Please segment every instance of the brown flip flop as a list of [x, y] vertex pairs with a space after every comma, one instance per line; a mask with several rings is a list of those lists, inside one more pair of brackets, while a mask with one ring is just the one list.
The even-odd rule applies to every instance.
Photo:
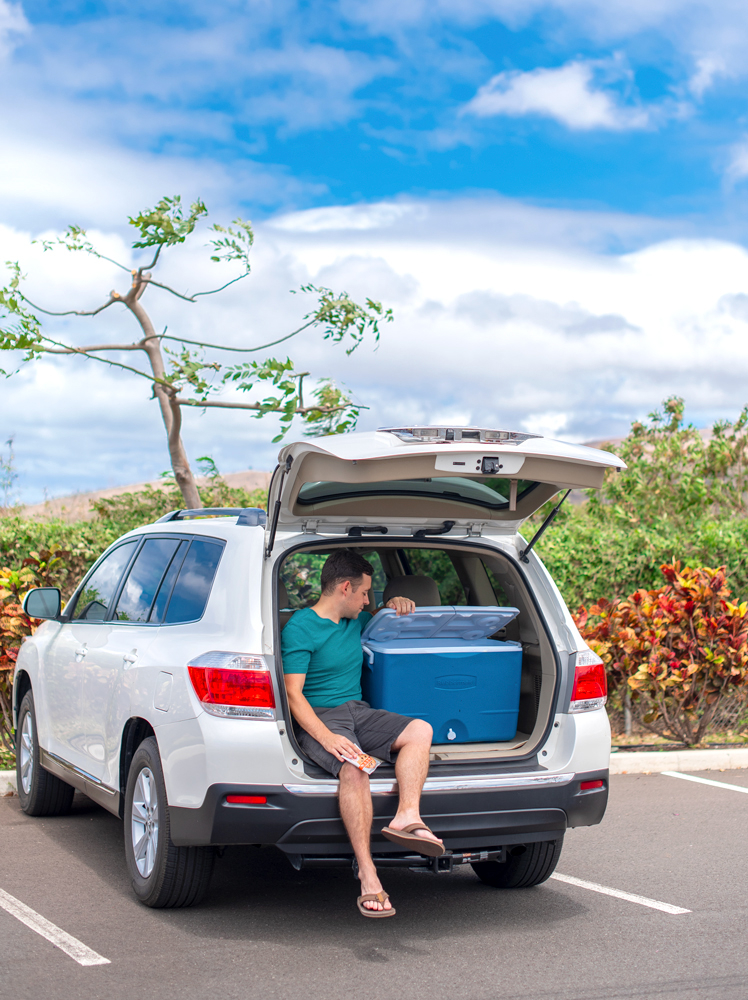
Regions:
[[423, 837], [415, 836], [413, 832], [418, 829], [424, 829], [433, 835], [433, 831], [423, 822], [418, 822], [407, 826], [401, 830], [395, 830], [387, 826], [382, 829], [382, 835], [391, 841], [403, 847], [416, 849], [421, 854], [431, 857], [441, 857], [445, 852], [443, 845]]
[[388, 910], [379, 910], [369, 909], [363, 906], [363, 902], [374, 901], [383, 904], [390, 896], [383, 890], [375, 894], [366, 894], [358, 897], [357, 904], [360, 911], [365, 917], [376, 918], [384, 918], [394, 916], [396, 912], [395, 907]]

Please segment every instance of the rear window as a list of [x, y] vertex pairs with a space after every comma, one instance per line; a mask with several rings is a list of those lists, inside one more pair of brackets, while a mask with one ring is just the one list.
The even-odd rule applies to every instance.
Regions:
[[164, 621], [167, 625], [195, 621], [202, 617], [206, 606], [223, 548], [223, 544], [214, 540], [200, 539], [193, 539], [179, 571], [169, 599]]
[[[457, 477], [445, 477], [408, 480], [384, 481], [357, 484], [333, 482], [314, 482], [304, 484], [299, 491], [297, 503], [302, 506], [342, 499], [373, 497], [430, 497], [441, 500], [456, 500], [492, 510], [509, 510], [511, 479], [482, 477], [468, 479]], [[540, 484], [536, 482], [519, 479], [517, 483], [517, 499], [521, 500]]]

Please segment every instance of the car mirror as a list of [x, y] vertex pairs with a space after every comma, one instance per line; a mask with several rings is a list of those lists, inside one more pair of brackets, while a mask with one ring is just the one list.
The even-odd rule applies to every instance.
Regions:
[[39, 619], [57, 619], [61, 611], [61, 593], [59, 589], [46, 587], [31, 590], [27, 595], [23, 603], [23, 610], [29, 617]]

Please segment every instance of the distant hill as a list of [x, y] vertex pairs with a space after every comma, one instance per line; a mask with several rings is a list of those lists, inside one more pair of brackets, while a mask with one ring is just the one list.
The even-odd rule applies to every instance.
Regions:
[[[94, 515], [92, 502], [101, 499], [113, 497], [121, 494], [138, 492], [148, 486], [156, 488], [163, 485], [163, 480], [158, 480], [110, 488], [87, 493], [81, 493], [55, 498], [39, 504], [23, 506], [17, 509], [21, 516], [37, 520], [59, 518], [69, 522], [80, 520], [90, 520]], [[222, 476], [228, 485], [235, 488], [244, 488], [248, 490], [266, 489], [270, 483], [271, 472], [248, 470], [243, 472], [229, 473]], [[197, 477], [198, 485], [204, 485], [209, 481], [201, 477]]]

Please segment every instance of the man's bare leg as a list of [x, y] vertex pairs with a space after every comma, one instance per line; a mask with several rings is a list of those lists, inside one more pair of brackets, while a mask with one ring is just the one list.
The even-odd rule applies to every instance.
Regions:
[[[339, 804], [341, 815], [358, 863], [362, 895], [379, 893], [383, 888], [377, 874], [370, 852], [370, 841], [373, 810], [369, 780], [369, 775], [348, 763], [344, 763], [340, 771]], [[387, 910], [393, 908], [387, 899], [384, 904], [374, 901], [368, 901], [363, 904], [364, 908], [375, 910]]]
[[[420, 809], [420, 796], [428, 773], [430, 748], [433, 734], [432, 726], [422, 720], [413, 720], [403, 731], [393, 745], [392, 750], [398, 752], [395, 767], [399, 793], [399, 806], [396, 816], [389, 825], [393, 830], [401, 830], [414, 823], [421, 822]], [[412, 832], [422, 837], [442, 843], [440, 839], [434, 836], [425, 827]]]

